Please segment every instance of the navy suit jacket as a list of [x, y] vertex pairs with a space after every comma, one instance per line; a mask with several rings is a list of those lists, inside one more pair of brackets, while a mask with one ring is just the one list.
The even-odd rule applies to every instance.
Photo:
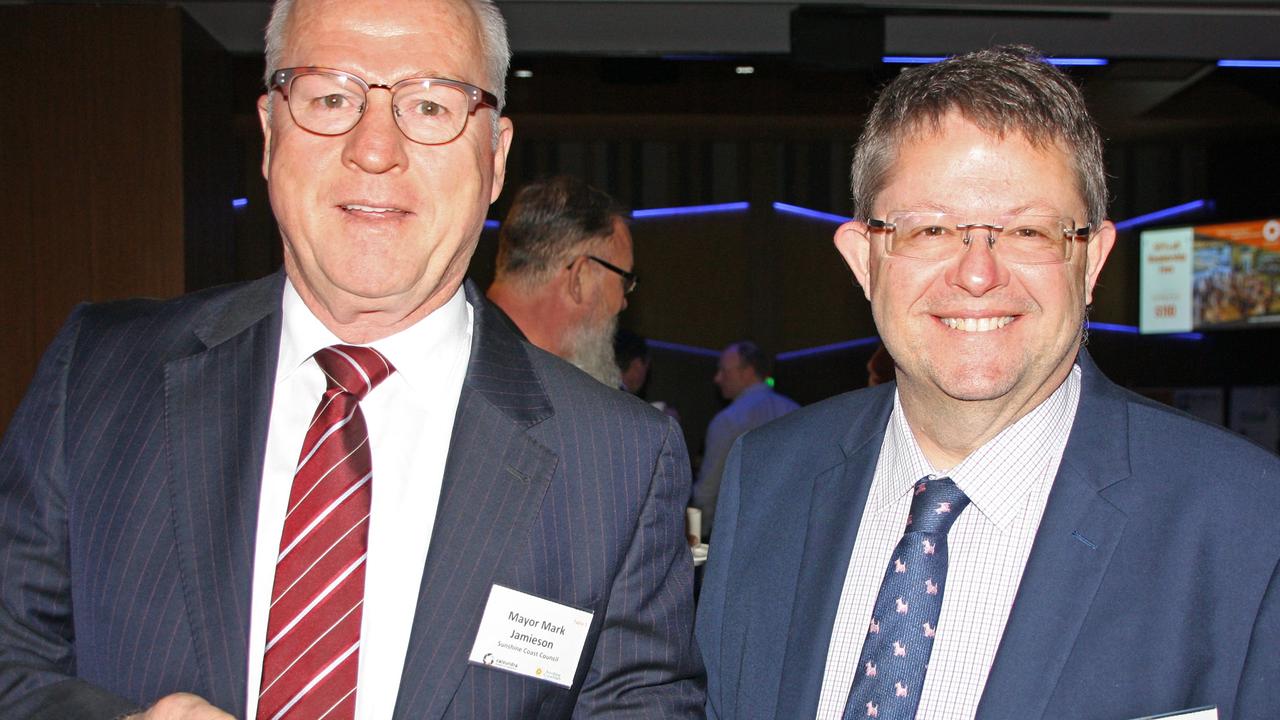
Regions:
[[[977, 712], [982, 719], [1125, 719], [1215, 704], [1221, 718], [1280, 718], [1280, 459], [1230, 433], [1171, 410], [1114, 386], [1081, 352], [1082, 394], [1073, 428]], [[892, 404], [893, 386], [879, 386], [810, 406], [747, 435], [736, 449], [726, 475], [701, 596], [696, 633], [708, 671], [708, 714], [714, 718], [812, 718], [816, 712], [832, 627], [859, 520], [877, 462]]]
[[[174, 691], [191, 691], [244, 718], [250, 593], [257, 508], [281, 325], [282, 274], [163, 302], [133, 301], [79, 307], [46, 354], [0, 450], [0, 717], [109, 718]], [[703, 701], [701, 667], [692, 638], [692, 564], [684, 537], [682, 510], [690, 488], [687, 456], [677, 426], [642, 402], [602, 384], [512, 335], [469, 284], [476, 325], [395, 712], [396, 719], [699, 716]], [[496, 583], [595, 613], [571, 689], [467, 662], [490, 588]]]

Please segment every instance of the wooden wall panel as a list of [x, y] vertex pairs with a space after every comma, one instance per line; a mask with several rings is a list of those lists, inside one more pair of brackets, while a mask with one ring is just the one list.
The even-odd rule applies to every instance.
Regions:
[[21, 6], [0, 7], [0, 51], [11, 97], [26, 105], [25, 112], [3, 114], [4, 149], [0, 172], [7, 235], [0, 274], [15, 280], [2, 292], [6, 356], [0, 381], [0, 424], [6, 423], [25, 389], [40, 355], [76, 302], [134, 296], [173, 296], [183, 291], [181, 43], [179, 10], [146, 6]]
[[774, 216], [776, 247], [771, 251], [777, 266], [778, 286], [776, 299], [783, 312], [783, 329], [777, 353], [795, 351], [876, 335], [869, 304], [847, 265], [834, 246], [833, 235], [839, 223], [779, 213]]
[[636, 219], [630, 224], [634, 242], [635, 268], [640, 277], [640, 283], [621, 319], [623, 325], [646, 337], [714, 349], [752, 333], [746, 310], [754, 293], [748, 275], [748, 247], [751, 231], [750, 214], [735, 212]]

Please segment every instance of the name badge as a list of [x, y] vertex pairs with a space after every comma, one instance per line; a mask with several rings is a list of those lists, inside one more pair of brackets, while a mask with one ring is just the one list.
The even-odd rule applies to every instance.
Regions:
[[571, 687], [594, 613], [568, 606], [495, 584], [491, 590], [469, 659], [473, 663], [553, 683], [565, 687]]

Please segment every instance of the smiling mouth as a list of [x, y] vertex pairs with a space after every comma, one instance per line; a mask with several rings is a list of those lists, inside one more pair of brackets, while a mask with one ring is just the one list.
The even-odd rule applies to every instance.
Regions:
[[951, 329], [969, 333], [977, 333], [986, 332], [1003, 328], [1014, 320], [1014, 316], [1001, 316], [997, 317], [961, 318], [940, 317], [939, 321]]
[[376, 215], [384, 215], [388, 216], [395, 215], [404, 215], [408, 212], [399, 208], [374, 206], [359, 204], [344, 204], [339, 206], [343, 210], [350, 213], [356, 213]]

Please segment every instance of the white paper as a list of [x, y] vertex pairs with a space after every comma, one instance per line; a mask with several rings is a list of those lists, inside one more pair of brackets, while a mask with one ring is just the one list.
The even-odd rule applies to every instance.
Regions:
[[565, 687], [571, 686], [579, 663], [593, 615], [589, 612], [495, 584], [491, 590], [469, 659], [473, 663], [553, 683]]

